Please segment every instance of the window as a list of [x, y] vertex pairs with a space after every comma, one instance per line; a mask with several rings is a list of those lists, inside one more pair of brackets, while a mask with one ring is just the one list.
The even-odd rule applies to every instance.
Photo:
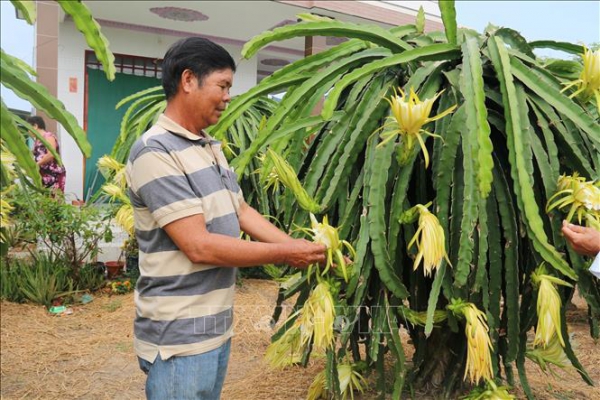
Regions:
[[[122, 73], [130, 75], [152, 77], [160, 79], [162, 76], [162, 59], [137, 56], [115, 54], [115, 60], [114, 62], [117, 73]], [[93, 69], [103, 70], [103, 67], [93, 51], [86, 51], [86, 67]]]

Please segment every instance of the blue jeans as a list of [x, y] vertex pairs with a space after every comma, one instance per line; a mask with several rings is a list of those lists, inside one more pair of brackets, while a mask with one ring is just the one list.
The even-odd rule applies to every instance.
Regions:
[[151, 363], [138, 357], [140, 367], [147, 375], [145, 390], [147, 400], [219, 400], [224, 380], [226, 375], [231, 343], [231, 338], [225, 344], [214, 350], [201, 354], [189, 356], [175, 356], [163, 361], [159, 356]]

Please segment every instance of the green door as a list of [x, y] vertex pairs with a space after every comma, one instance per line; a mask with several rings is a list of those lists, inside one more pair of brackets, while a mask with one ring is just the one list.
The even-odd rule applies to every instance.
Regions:
[[110, 153], [119, 134], [121, 120], [127, 109], [128, 104], [115, 111], [116, 104], [125, 97], [142, 90], [159, 85], [161, 81], [157, 78], [118, 73], [112, 82], [107, 80], [103, 71], [97, 69], [87, 68], [88, 80], [87, 125], [87, 137], [92, 147], [92, 156], [86, 160], [84, 191], [84, 198], [88, 199], [100, 188], [104, 181], [102, 175], [97, 172], [96, 164], [99, 158]]

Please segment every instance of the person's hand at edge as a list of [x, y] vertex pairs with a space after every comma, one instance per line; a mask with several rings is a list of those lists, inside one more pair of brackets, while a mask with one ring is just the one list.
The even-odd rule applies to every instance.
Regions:
[[592, 228], [575, 225], [567, 222], [568, 221], [563, 221], [562, 232], [573, 250], [579, 254], [594, 257], [600, 252], [600, 232]]

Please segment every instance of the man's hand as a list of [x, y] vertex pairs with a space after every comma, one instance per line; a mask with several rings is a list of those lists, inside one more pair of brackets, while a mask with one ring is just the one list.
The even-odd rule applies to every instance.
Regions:
[[562, 232], [574, 251], [580, 254], [595, 257], [600, 251], [600, 232], [592, 228], [584, 227], [568, 223], [567, 221], [563, 221]]
[[297, 268], [305, 268], [312, 264], [320, 263], [324, 263], [326, 259], [325, 253], [327, 249], [325, 245], [318, 244], [302, 239], [297, 239], [283, 244], [290, 247], [287, 250], [287, 256], [284, 263]]

